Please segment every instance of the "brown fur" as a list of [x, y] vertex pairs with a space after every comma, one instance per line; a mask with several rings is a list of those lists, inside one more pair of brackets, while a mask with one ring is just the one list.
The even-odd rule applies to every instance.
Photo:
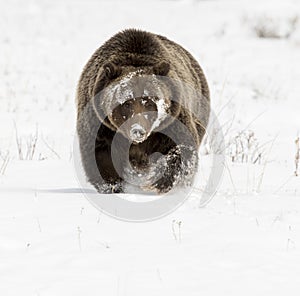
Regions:
[[[96, 95], [114, 82], [116, 83], [129, 73], [141, 69], [144, 74], [164, 76], [184, 83], [201, 94], [196, 97], [179, 89], [170, 90], [167, 86], [163, 87], [165, 97], [179, 96], [179, 100], [171, 103], [168, 113], [174, 118], [176, 118], [186, 126], [192, 135], [195, 143], [195, 150], [199, 147], [205, 131], [209, 116], [210, 108], [209, 89], [203, 72], [196, 60], [184, 48], [162, 36], [134, 29], [128, 29], [117, 34], [104, 43], [92, 56], [84, 68], [79, 81], [77, 91], [77, 129], [79, 138], [82, 161], [88, 180], [101, 192], [121, 192], [123, 179], [116, 171], [111, 159], [111, 143], [116, 131], [121, 124], [122, 106], [115, 105], [112, 109], [112, 115], [107, 117], [109, 105], [102, 97], [103, 107], [94, 106], [90, 103]], [[156, 152], [166, 155], [175, 155], [169, 158], [167, 172], [165, 176], [147, 188], [163, 192], [169, 191], [172, 187], [175, 176], [180, 170], [180, 165], [182, 158], [172, 138], [166, 136], [159, 132], [152, 132], [145, 141], [131, 146], [129, 158], [132, 165], [138, 168], [148, 168], [150, 155]], [[180, 138], [180, 134], [186, 133], [184, 130], [180, 131], [180, 127], [170, 121], [166, 121], [161, 130], [168, 129], [174, 137]], [[102, 189], [103, 182], [99, 176], [99, 171], [107, 186], [107, 191]], [[138, 101], [135, 101], [134, 110], [146, 111], [138, 106]], [[97, 139], [90, 138], [97, 133]], [[97, 166], [90, 165], [96, 160]], [[126, 141], [126, 133], [121, 141]], [[192, 114], [189, 110], [193, 110], [196, 114]], [[157, 110], [152, 105], [151, 110]]]

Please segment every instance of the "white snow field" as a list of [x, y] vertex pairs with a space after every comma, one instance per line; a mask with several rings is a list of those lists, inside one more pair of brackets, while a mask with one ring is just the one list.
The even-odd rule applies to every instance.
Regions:
[[[275, 1], [232, 1], [222, 0], [112, 2], [67, 0], [61, 1], [8, 1], [0, 0], [0, 271], [0, 295], [64, 296], [89, 295], [121, 296], [172, 295], [239, 295], [300, 295], [300, 176], [295, 176], [297, 147], [295, 141], [300, 133], [300, 6], [299, 0]], [[99, 212], [85, 197], [77, 180], [72, 154], [75, 131], [75, 89], [82, 68], [96, 48], [116, 32], [129, 27], [139, 28], [164, 35], [182, 45], [192, 53], [204, 69], [211, 89], [212, 106], [223, 128], [227, 148], [224, 176], [216, 195], [206, 207], [198, 208], [201, 188], [195, 188], [189, 199], [177, 210], [161, 219], [145, 223], [122, 222]], [[204, 163], [210, 153], [203, 144], [201, 158]], [[205, 176], [205, 171], [200, 165], [200, 176]]]

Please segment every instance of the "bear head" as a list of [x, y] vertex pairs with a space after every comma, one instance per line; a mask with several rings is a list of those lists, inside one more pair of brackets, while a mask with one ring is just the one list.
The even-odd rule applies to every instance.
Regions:
[[136, 67], [132, 66], [119, 66], [112, 62], [106, 63], [100, 70], [93, 89], [93, 106], [101, 123], [116, 131], [120, 131], [129, 140], [134, 143], [140, 143], [146, 140], [153, 131], [158, 131], [167, 126], [178, 111], [177, 105], [172, 103], [172, 97], [174, 94], [168, 75], [170, 68], [169, 63], [163, 61], [153, 66]]

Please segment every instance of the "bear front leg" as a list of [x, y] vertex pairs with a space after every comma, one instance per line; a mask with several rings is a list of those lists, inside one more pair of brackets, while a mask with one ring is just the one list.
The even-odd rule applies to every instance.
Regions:
[[152, 171], [150, 175], [152, 179], [157, 176], [160, 176], [157, 181], [156, 181], [150, 185], [143, 187], [146, 190], [153, 190], [159, 193], [165, 193], [169, 191], [174, 187], [178, 185], [185, 186], [191, 186], [195, 174], [197, 169], [198, 158], [197, 153], [197, 148], [190, 146], [178, 145], [170, 150], [167, 154], [161, 157], [152, 167]]
[[85, 149], [82, 155], [82, 160], [88, 182], [92, 184], [99, 193], [103, 193], [107, 194], [112, 193], [119, 193], [123, 192], [123, 187], [122, 180], [117, 176], [111, 173], [112, 170], [110, 162], [108, 160], [108, 156], [98, 152], [97, 150], [95, 158], [95, 152], [93, 149], [89, 150]]
[[90, 183], [95, 187], [98, 192], [98, 193], [103, 194], [121, 193], [123, 193], [124, 192], [122, 183], [121, 182], [113, 183], [99, 182], [95, 182], [91, 181]]
[[111, 193], [124, 193], [123, 186], [123, 180], [118, 174], [115, 169], [111, 157], [110, 150], [108, 147], [102, 148], [96, 147], [96, 153], [95, 151], [96, 158], [96, 162], [98, 169], [98, 175], [99, 177], [96, 183], [93, 184], [99, 193], [104, 193], [108, 194]]

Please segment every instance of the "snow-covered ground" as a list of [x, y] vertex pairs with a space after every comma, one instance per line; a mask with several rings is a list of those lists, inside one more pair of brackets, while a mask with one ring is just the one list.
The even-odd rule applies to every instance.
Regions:
[[[229, 1], [225, 0], [197, 1], [116, 2], [86, 1], [8, 1], [0, 0], [0, 269], [0, 295], [167, 295], [300, 295], [300, 179], [294, 175], [296, 147], [295, 141], [300, 130], [300, 67], [300, 18], [300, 2], [296, 0], [278, 1]], [[95, 49], [116, 32], [129, 27], [140, 28], [164, 35], [182, 45], [192, 53], [204, 68], [211, 90], [213, 108], [223, 128], [227, 150], [223, 182], [213, 200], [204, 208], [198, 208], [200, 188], [196, 188], [185, 204], [167, 217], [147, 223], [131, 223], [119, 221], [102, 214], [87, 201], [80, 189], [73, 163], [73, 146], [75, 131], [75, 89], [82, 68]], [[235, 147], [247, 141], [247, 136], [253, 143], [249, 150], [245, 149], [244, 162], [241, 155], [234, 155]], [[278, 38], [259, 38], [259, 34]]]

